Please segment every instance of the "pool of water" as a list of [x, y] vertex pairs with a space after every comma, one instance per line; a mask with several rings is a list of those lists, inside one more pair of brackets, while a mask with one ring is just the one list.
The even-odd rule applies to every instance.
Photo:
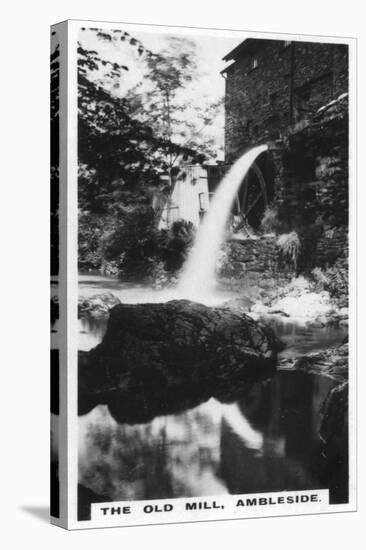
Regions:
[[[330, 488], [332, 501], [343, 502], [347, 499], [347, 475], [338, 476], [336, 482], [330, 481], [327, 473], [332, 466], [326, 458], [319, 432], [322, 416], [322, 404], [335, 383], [326, 377], [286, 370], [243, 391], [242, 397], [230, 403], [222, 403], [212, 398], [201, 404], [179, 413], [156, 417], [148, 423], [134, 423], [133, 418], [127, 423], [118, 423], [111, 415], [106, 406], [100, 405], [79, 419], [79, 482], [98, 495], [103, 495], [115, 500], [133, 500], [190, 496], [210, 496], [227, 493], [236, 494], [273, 491]], [[273, 328], [288, 347], [282, 353], [294, 356], [311, 351], [317, 351], [342, 342], [346, 330], [323, 327], [307, 327], [272, 320]], [[80, 279], [80, 294], [88, 296], [102, 292], [114, 292], [122, 301], [131, 303], [152, 301], [152, 292], [144, 287], [125, 285], [107, 278], [86, 276]], [[79, 349], [90, 350], [102, 339], [107, 322], [80, 320]], [[154, 300], [159, 301], [159, 291], [153, 291]]]
[[[283, 356], [292, 356], [322, 350], [341, 343], [347, 335], [347, 328], [343, 327], [305, 325], [292, 322], [286, 319], [281, 320], [276, 316], [269, 316], [262, 319], [272, 327], [280, 339], [287, 346], [281, 354]], [[116, 279], [109, 277], [88, 274], [79, 276], [79, 286], [80, 296], [89, 297], [101, 293], [111, 292], [124, 303], [139, 303], [154, 302], [158, 303], [177, 298], [175, 290], [164, 290], [152, 289], [142, 285], [123, 283]], [[106, 329], [107, 320], [83, 319], [79, 321], [79, 349], [87, 351], [99, 343], [102, 339]], [[210, 300], [212, 305], [218, 305], [234, 297], [233, 293], [222, 292]]]

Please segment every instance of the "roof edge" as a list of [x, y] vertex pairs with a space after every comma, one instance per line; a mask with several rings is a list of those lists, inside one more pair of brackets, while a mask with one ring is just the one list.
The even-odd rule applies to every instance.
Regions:
[[247, 38], [222, 58], [223, 61], [237, 60], [240, 54], [245, 52], [252, 53], [271, 42], [281, 42], [281, 40], [273, 39], [267, 39], [259, 38], [261, 39], [253, 38]]

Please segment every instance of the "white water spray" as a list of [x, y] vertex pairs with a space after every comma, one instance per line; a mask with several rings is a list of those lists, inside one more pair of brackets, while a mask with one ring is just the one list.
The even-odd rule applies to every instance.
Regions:
[[233, 202], [243, 179], [257, 157], [268, 149], [266, 144], [252, 149], [237, 160], [221, 182], [210, 205], [208, 212], [199, 228], [195, 243], [187, 261], [177, 289], [182, 297], [199, 301], [215, 292], [215, 271], [218, 255], [224, 239], [226, 223], [229, 216]]

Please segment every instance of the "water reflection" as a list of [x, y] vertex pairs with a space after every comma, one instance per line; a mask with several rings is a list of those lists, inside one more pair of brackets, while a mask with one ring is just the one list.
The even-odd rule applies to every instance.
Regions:
[[151, 423], [136, 425], [118, 424], [113, 420], [104, 406], [97, 407], [88, 416], [81, 419], [80, 440], [80, 482], [100, 494], [107, 494], [115, 500], [134, 500], [169, 497], [219, 494], [228, 492], [225, 485], [219, 478], [220, 450], [219, 440], [221, 416], [211, 400], [201, 406], [176, 416], [157, 417]]
[[94, 347], [101, 342], [105, 333], [107, 326], [107, 320], [103, 319], [82, 318], [78, 320], [79, 333], [78, 344], [78, 349], [84, 351], [88, 351]]
[[266, 491], [297, 490], [323, 487], [322, 472], [325, 464], [321, 452], [322, 448], [319, 432], [321, 419], [320, 408], [329, 391], [334, 383], [328, 378], [295, 372], [286, 372], [278, 375], [271, 381], [254, 387], [245, 400], [240, 402], [239, 407], [255, 429], [260, 430], [263, 435], [263, 447], [260, 456], [247, 446], [243, 446], [242, 441], [225, 420], [222, 425], [221, 440], [222, 474], [231, 493], [246, 493]]
[[[346, 502], [348, 497], [347, 465], [342, 463], [347, 455], [347, 443], [340, 440], [341, 452], [327, 458], [324, 454], [324, 446], [319, 435], [323, 403], [335, 382], [323, 376], [293, 371], [284, 371], [276, 374], [273, 378], [249, 386], [237, 387], [220, 402], [202, 391], [199, 395], [193, 395], [192, 388], [188, 388], [189, 400], [175, 399], [180, 406], [161, 408], [161, 393], [155, 411], [152, 415], [141, 414], [129, 419], [123, 410], [130, 410], [128, 400], [116, 395], [116, 407], [100, 405], [79, 419], [79, 481], [85, 492], [89, 491], [95, 501], [144, 499], [218, 495], [224, 493], [234, 494], [288, 490], [330, 488], [332, 502]], [[346, 335], [346, 330], [341, 328], [301, 326], [272, 320], [276, 334], [288, 345], [281, 355], [289, 357], [324, 349], [340, 343]], [[87, 276], [81, 281], [81, 294], [88, 297], [99, 292], [111, 291], [126, 303], [151, 302], [151, 291], [141, 287], [121, 287], [120, 282], [106, 278]], [[88, 351], [102, 340], [106, 327], [106, 320], [82, 319], [79, 325], [79, 349]], [[140, 404], [137, 391], [132, 398], [144, 413], [143, 398]]]
[[348, 328], [340, 326], [325, 326], [308, 324], [304, 325], [289, 321], [282, 321], [272, 317], [266, 317], [265, 322], [271, 326], [280, 340], [285, 343], [286, 347], [281, 354], [282, 357], [291, 357], [309, 353], [326, 349], [340, 344], [348, 334]]
[[242, 399], [232, 404], [222, 404], [212, 398], [203, 404], [180, 414], [157, 417], [148, 423], [135, 425], [119, 424], [112, 418], [105, 406], [99, 406], [80, 420], [80, 482], [97, 493], [107, 495], [115, 500], [133, 500], [190, 496], [211, 496], [226, 493], [236, 494], [326, 487], [323, 473], [329, 466], [322, 455], [322, 445], [319, 435], [321, 404], [334, 383], [328, 378], [295, 372], [281, 372], [271, 380], [254, 385]]
[[50, 453], [50, 513], [52, 517], [59, 517], [60, 501], [59, 474], [59, 450], [61, 441], [59, 428], [60, 420], [60, 383], [59, 379], [60, 373], [60, 349], [59, 326], [59, 310], [58, 303], [59, 290], [57, 276], [51, 282], [51, 298], [50, 311], [51, 315], [50, 368], [50, 406], [51, 412], [50, 435], [50, 442], [51, 446]]

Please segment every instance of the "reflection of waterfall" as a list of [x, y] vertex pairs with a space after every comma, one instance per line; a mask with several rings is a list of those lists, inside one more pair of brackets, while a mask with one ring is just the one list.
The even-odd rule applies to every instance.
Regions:
[[243, 179], [257, 157], [267, 149], [267, 145], [263, 145], [252, 149], [241, 157], [232, 167], [223, 179], [212, 201], [208, 212], [199, 229], [195, 244], [188, 259], [178, 287], [180, 294], [189, 298], [201, 297], [210, 293], [214, 290], [215, 282], [215, 269], [218, 253], [223, 241], [227, 222], [233, 202]]
[[253, 450], [262, 451], [264, 439], [263, 434], [253, 428], [240, 409], [237, 403], [232, 404], [224, 404], [220, 406], [223, 414], [223, 417], [233, 431], [233, 432], [237, 434], [247, 448]]

